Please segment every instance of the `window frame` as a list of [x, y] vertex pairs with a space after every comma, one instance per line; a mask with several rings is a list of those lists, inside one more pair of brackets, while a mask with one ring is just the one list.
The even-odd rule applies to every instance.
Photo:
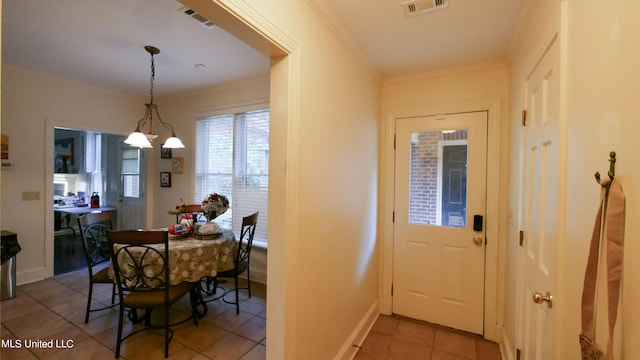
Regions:
[[[209, 175], [230, 176], [231, 182], [231, 189], [232, 194], [222, 194], [230, 197], [230, 209], [233, 211], [236, 200], [238, 181], [248, 176], [245, 171], [238, 170], [238, 155], [244, 160], [243, 168], [247, 166], [247, 153], [241, 154], [237, 154], [237, 123], [238, 115], [256, 111], [269, 111], [269, 123], [270, 121], [270, 109], [268, 101], [254, 104], [225, 108], [207, 112], [196, 114], [194, 124], [194, 157], [196, 163], [194, 167], [194, 177], [193, 181], [194, 185], [194, 203], [200, 203], [206, 194], [207, 193], [199, 194], [201, 191], [199, 184], [203, 179], [203, 177]], [[228, 116], [232, 116], [233, 139], [232, 164], [231, 174], [225, 173], [210, 173], [198, 172], [199, 164], [197, 163], [200, 155], [199, 147], [203, 145], [198, 143], [198, 122], [210, 118], [220, 116]], [[267, 220], [268, 215], [267, 211], [260, 210], [260, 220], [257, 225], [263, 228], [261, 232], [258, 228], [254, 240], [254, 246], [264, 248], [268, 247]], [[242, 220], [241, 214], [232, 215], [231, 225], [234, 231], [239, 233]], [[267, 199], [264, 203], [264, 208], [268, 210], [268, 185], [266, 188], [266, 195]], [[267, 163], [267, 179], [269, 179]], [[216, 189], [211, 189], [211, 192], [216, 192]], [[246, 135], [243, 140], [246, 141]], [[259, 233], [263, 234], [261, 237]]]

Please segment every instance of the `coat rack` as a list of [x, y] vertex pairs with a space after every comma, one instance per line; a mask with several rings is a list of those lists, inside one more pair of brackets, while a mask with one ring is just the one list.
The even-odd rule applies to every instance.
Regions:
[[[614, 181], [615, 174], [616, 153], [612, 150], [609, 154], [610, 159], [609, 157], [610, 167], [608, 173], [608, 175], [610, 179], [610, 183]], [[596, 180], [600, 185], [601, 183], [601, 177], [599, 172], [596, 172], [595, 175]]]

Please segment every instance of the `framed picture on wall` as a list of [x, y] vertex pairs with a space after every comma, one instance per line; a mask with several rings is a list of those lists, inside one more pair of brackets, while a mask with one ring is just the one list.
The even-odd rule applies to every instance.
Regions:
[[54, 158], [54, 169], [56, 173], [68, 173], [73, 172], [73, 166], [75, 161], [74, 146], [74, 138], [66, 138], [64, 139], [56, 139], [54, 145], [55, 145]]
[[161, 187], [171, 187], [171, 172], [160, 172], [160, 183]]
[[172, 159], [172, 172], [175, 173], [183, 173], [184, 161], [184, 157], [176, 157]]
[[[167, 148], [161, 147], [161, 158], [164, 159], [171, 159], [172, 157], [172, 150], [171, 148]], [[164, 145], [163, 143], [162, 145]]]

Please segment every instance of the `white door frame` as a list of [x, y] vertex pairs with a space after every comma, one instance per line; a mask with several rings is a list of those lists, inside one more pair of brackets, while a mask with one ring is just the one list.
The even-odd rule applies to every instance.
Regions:
[[505, 252], [501, 249], [500, 242], [501, 224], [500, 205], [505, 200], [499, 191], [502, 177], [500, 171], [500, 151], [501, 147], [500, 122], [501, 101], [497, 98], [466, 103], [396, 110], [387, 113], [381, 141], [382, 151], [381, 173], [383, 187], [381, 191], [379, 220], [381, 265], [380, 313], [385, 314], [391, 314], [392, 310], [393, 250], [394, 239], [393, 235], [394, 185], [395, 154], [394, 147], [395, 123], [397, 119], [411, 117], [433, 116], [443, 114], [484, 111], [488, 111], [487, 168], [487, 177], [498, 181], [487, 181], [487, 207], [486, 236], [487, 240], [485, 264], [484, 333], [484, 338], [493, 341], [497, 341], [497, 325], [502, 322], [502, 311], [498, 312], [502, 307], [502, 297], [498, 295], [504, 291], [498, 288], [499, 281], [498, 277], [499, 264], [500, 253]]

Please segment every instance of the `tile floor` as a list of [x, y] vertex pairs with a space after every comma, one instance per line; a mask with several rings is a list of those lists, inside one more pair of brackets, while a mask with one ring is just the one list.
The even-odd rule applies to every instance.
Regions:
[[81, 243], [82, 239], [80, 235], [75, 233], [70, 229], [65, 229], [60, 231], [54, 232], [54, 274], [57, 275], [77, 270], [82, 268], [86, 268], [86, 258]]
[[501, 356], [498, 344], [481, 339], [482, 337], [442, 327], [424, 322], [397, 316], [390, 316], [380, 315], [355, 357], [354, 360], [385, 359], [414, 359], [437, 360], [500, 360]]
[[[1, 359], [113, 359], [117, 326], [117, 309], [113, 309], [91, 313], [89, 324], [84, 324], [84, 310], [88, 285], [86, 270], [82, 269], [37, 282], [19, 286], [15, 298], [0, 302], [2, 348], [0, 354]], [[216, 360], [233, 359], [249, 360], [266, 358], [266, 290], [263, 284], [253, 284], [252, 289], [253, 298], [242, 298], [240, 315], [236, 315], [234, 306], [218, 301], [209, 303], [208, 312], [196, 328], [191, 321], [174, 328], [175, 333], [170, 345], [170, 359]], [[487, 342], [476, 336], [401, 317], [381, 315], [354, 358], [358, 360], [378, 359], [485, 360], [501, 360], [499, 348], [495, 343]], [[124, 341], [120, 359], [163, 359], [163, 338], [160, 333], [144, 332]], [[110, 300], [110, 287], [98, 285], [94, 289], [94, 303], [107, 304]], [[26, 340], [57, 341], [58, 347], [53, 349], [26, 348]], [[186, 316], [190, 309], [186, 298], [172, 310], [172, 317]], [[16, 341], [21, 339], [23, 348], [9, 348], [10, 341]], [[128, 322], [124, 328], [127, 332], [133, 325]]]
[[[17, 287], [17, 297], [0, 302], [1, 331], [2, 345], [0, 358], [16, 360], [27, 359], [113, 359], [114, 355], [118, 318], [117, 308], [91, 313], [89, 324], [84, 323], [88, 277], [84, 268], [73, 272], [57, 275], [52, 278]], [[208, 313], [201, 319], [197, 328], [191, 320], [174, 328], [174, 336], [169, 348], [170, 359], [238, 359], [249, 360], [266, 358], [266, 290], [263, 284], [253, 284], [252, 289], [252, 298], [241, 297], [241, 315], [236, 315], [235, 306], [218, 301], [208, 303]], [[136, 335], [123, 342], [120, 359], [164, 359], [163, 336], [154, 330]], [[94, 303], [99, 306], [110, 302], [111, 286], [97, 285], [94, 289]], [[177, 319], [186, 317], [190, 311], [188, 296], [172, 308], [172, 316]], [[27, 341], [57, 341], [58, 347], [53, 349], [27, 348]], [[20, 349], [8, 347], [11, 341], [21, 340], [23, 345]], [[125, 334], [133, 326], [128, 320], [124, 327]]]

